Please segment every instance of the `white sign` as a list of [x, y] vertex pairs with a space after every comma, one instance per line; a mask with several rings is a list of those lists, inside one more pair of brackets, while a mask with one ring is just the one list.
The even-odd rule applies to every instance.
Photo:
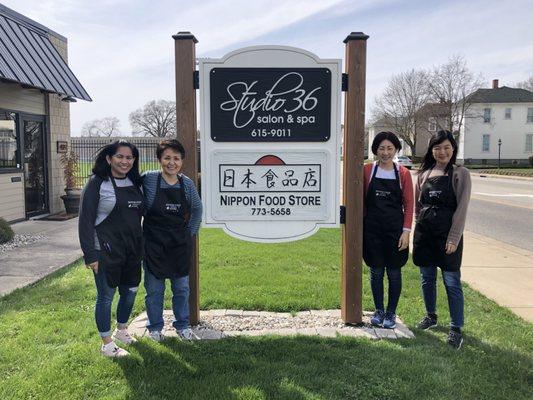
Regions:
[[258, 46], [237, 50], [220, 59], [200, 59], [201, 150], [202, 196], [205, 206], [203, 224], [207, 227], [221, 227], [230, 235], [244, 240], [260, 242], [281, 242], [301, 239], [310, 236], [321, 227], [337, 227], [339, 223], [339, 188], [341, 60], [323, 60], [304, 50], [281, 46]]

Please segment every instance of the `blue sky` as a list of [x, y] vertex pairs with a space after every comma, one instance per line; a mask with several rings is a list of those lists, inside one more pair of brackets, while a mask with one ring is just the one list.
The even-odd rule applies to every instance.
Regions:
[[471, 70], [483, 74], [488, 88], [490, 80], [498, 78], [501, 85], [511, 85], [533, 75], [533, 8], [531, 0], [409, 1], [379, 0], [344, 1], [340, 0], [245, 1], [237, 0], [186, 1], [154, 0], [1, 0], [3, 4], [29, 17], [67, 37], [69, 41], [69, 64], [93, 99], [92, 103], [80, 101], [71, 105], [71, 135], [78, 136], [84, 121], [113, 115], [120, 119], [122, 133], [130, 134], [128, 114], [153, 99], [174, 100], [173, 40], [170, 36], [179, 31], [190, 31], [198, 38], [197, 57], [219, 57], [240, 47], [263, 44], [288, 45], [306, 49], [323, 58], [344, 58], [343, 39], [352, 31], [362, 31], [369, 35], [367, 65], [367, 117], [374, 99], [384, 88], [390, 75], [414, 68], [427, 68], [445, 62], [451, 54], [464, 54]]

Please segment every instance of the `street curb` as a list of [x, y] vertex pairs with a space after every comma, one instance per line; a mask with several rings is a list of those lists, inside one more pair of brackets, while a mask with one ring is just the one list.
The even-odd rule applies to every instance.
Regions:
[[471, 176], [475, 176], [483, 178], [499, 178], [512, 180], [533, 181], [533, 177], [527, 177], [511, 175], [487, 174], [489, 173], [479, 173], [473, 172], [476, 170], [469, 170]]

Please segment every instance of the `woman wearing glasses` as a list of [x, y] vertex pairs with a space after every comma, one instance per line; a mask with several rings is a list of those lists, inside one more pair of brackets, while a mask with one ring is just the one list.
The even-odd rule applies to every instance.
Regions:
[[[127, 331], [128, 322], [141, 278], [141, 263], [143, 244], [141, 221], [143, 210], [143, 198], [140, 187], [138, 151], [134, 145], [124, 141], [115, 141], [102, 148], [97, 156], [92, 170], [93, 174], [87, 183], [82, 193], [79, 220], [79, 238], [86, 266], [93, 271], [97, 292], [95, 311], [96, 324], [102, 341], [101, 352], [106, 357], [122, 357], [130, 354], [115, 344], [114, 340], [118, 340], [124, 344], [130, 344], [136, 341]], [[117, 286], [120, 295], [117, 307], [117, 325], [112, 335], [111, 326], [111, 306]]]

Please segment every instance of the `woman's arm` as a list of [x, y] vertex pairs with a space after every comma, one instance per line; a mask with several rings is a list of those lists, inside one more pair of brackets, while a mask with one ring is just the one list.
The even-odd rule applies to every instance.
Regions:
[[196, 188], [192, 180], [184, 175], [183, 181], [185, 186], [186, 197], [187, 196], [190, 204], [190, 208], [191, 216], [189, 222], [189, 229], [192, 235], [196, 235], [200, 227], [202, 216], [203, 206], [202, 208], [202, 203]]
[[448, 235], [447, 242], [457, 246], [463, 234], [466, 218], [467, 210], [471, 193], [471, 180], [469, 170], [463, 167], [457, 167], [453, 174], [454, 182], [455, 194], [457, 202], [457, 208], [454, 213], [452, 219], [452, 225]]
[[414, 202], [413, 185], [411, 175], [408, 169], [404, 167], [401, 168], [402, 174], [401, 178], [402, 180], [402, 198], [404, 213], [404, 220], [403, 229], [410, 231], [412, 226], [414, 207]]
[[80, 245], [82, 250], [86, 266], [97, 261], [97, 252], [95, 248], [95, 224], [100, 196], [99, 192], [102, 180], [94, 176], [89, 179], [81, 194], [79, 215], [78, 228]]

